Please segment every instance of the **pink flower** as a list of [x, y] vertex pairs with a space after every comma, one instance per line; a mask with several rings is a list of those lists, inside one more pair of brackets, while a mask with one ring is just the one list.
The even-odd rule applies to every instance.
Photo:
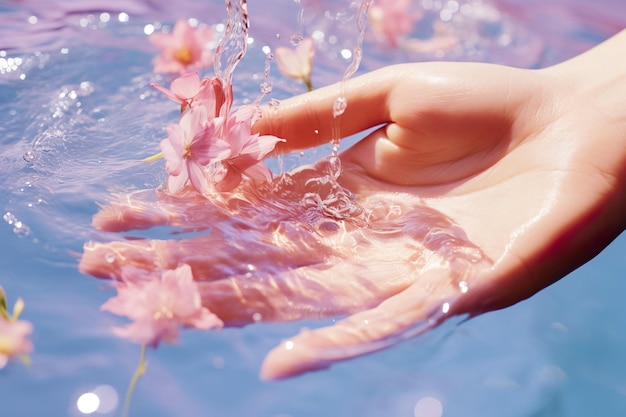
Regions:
[[412, 32], [415, 24], [422, 16], [420, 12], [412, 9], [413, 3], [411, 0], [378, 0], [370, 7], [368, 16], [371, 27], [374, 32], [385, 40], [391, 46], [398, 47], [400, 38]]
[[212, 29], [208, 27], [203, 27], [193, 28], [187, 20], [180, 19], [176, 23], [171, 34], [163, 33], [155, 33], [149, 36], [149, 40], [161, 51], [161, 54], [153, 59], [154, 71], [164, 73], [183, 73], [192, 70], [207, 67], [213, 64], [214, 55], [206, 46], [212, 41], [214, 34]]
[[103, 304], [100, 309], [129, 318], [134, 322], [126, 326], [114, 329], [115, 334], [139, 344], [156, 347], [162, 341], [172, 343], [177, 340], [180, 326], [189, 327], [205, 330], [223, 327], [223, 322], [206, 308], [202, 306], [200, 294], [189, 265], [184, 264], [175, 269], [164, 271], [161, 276], [145, 281], [132, 275], [132, 270], [126, 270], [125, 282], [118, 283], [117, 288], [118, 294]]
[[226, 100], [221, 80], [217, 77], [200, 79], [198, 72], [189, 72], [177, 78], [172, 81], [169, 89], [155, 83], [151, 85], [160, 91], [170, 99], [181, 104], [181, 113], [191, 106], [203, 106], [207, 108], [207, 114], [211, 117], [216, 117], [220, 115], [220, 111]]
[[8, 320], [0, 314], [0, 370], [4, 367], [11, 358], [19, 356], [26, 355], [31, 352], [33, 347], [31, 341], [27, 338], [32, 332], [32, 325], [30, 322], [21, 320]]
[[273, 150], [276, 144], [284, 139], [269, 135], [251, 134], [252, 121], [255, 116], [254, 106], [240, 107], [228, 120], [224, 127], [224, 138], [230, 147], [230, 156], [222, 161], [222, 169], [214, 174], [213, 180], [220, 191], [228, 191], [238, 186], [244, 175], [254, 180], [270, 182], [272, 178], [271, 171], [263, 164], [262, 159]]
[[311, 75], [313, 58], [315, 54], [315, 47], [312, 39], [307, 37], [302, 40], [300, 44], [293, 49], [282, 47], [276, 47], [275, 54], [279, 71], [284, 75], [293, 79], [302, 81], [306, 84], [309, 91], [312, 91]]
[[180, 192], [189, 181], [197, 191], [204, 194], [208, 187], [208, 181], [204, 168], [211, 163], [219, 162], [230, 154], [229, 145], [216, 136], [216, 131], [221, 123], [222, 118], [208, 120], [206, 107], [194, 107], [183, 114], [178, 124], [172, 124], [167, 127], [168, 138], [160, 142], [161, 149], [166, 161], [166, 169], [169, 175], [167, 185], [169, 192], [173, 194]]

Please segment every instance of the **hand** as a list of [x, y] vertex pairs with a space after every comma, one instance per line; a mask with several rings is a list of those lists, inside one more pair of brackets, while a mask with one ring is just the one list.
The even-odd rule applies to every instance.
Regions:
[[[182, 262], [189, 263], [202, 285], [203, 303], [226, 322], [235, 325], [261, 320], [277, 321], [348, 315], [332, 326], [302, 332], [269, 353], [261, 369], [264, 378], [281, 378], [316, 369], [387, 346], [436, 325], [453, 314], [474, 315], [515, 304], [548, 286], [597, 254], [626, 227], [626, 113], [620, 112], [626, 87], [626, 66], [616, 53], [626, 45], [626, 31], [598, 47], [563, 64], [541, 70], [525, 70], [486, 64], [460, 63], [409, 64], [390, 67], [347, 81], [343, 88], [349, 106], [338, 122], [343, 137], [381, 125], [341, 155], [342, 172], [337, 184], [328, 173], [328, 160], [277, 179], [274, 191], [244, 187], [235, 194], [217, 195], [207, 200], [190, 193], [175, 198], [158, 191], [136, 195], [104, 208], [93, 220], [102, 230], [122, 230], [167, 224], [185, 229], [211, 228], [211, 232], [174, 240], [138, 240], [86, 245], [80, 269], [97, 276], [118, 277], [120, 264], [148, 269], [173, 268]], [[340, 90], [336, 85], [282, 102], [278, 110], [267, 109], [255, 128], [287, 139], [283, 152], [327, 142], [335, 129], [331, 110]], [[354, 192], [354, 202], [343, 190]], [[322, 195], [321, 201], [313, 198], [315, 191]]]

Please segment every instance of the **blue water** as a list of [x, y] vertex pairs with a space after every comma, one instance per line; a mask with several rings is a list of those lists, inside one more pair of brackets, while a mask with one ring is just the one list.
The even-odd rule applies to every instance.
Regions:
[[[77, 272], [77, 261], [84, 241], [116, 238], [93, 230], [90, 219], [111, 193], [158, 187], [165, 177], [162, 165], [136, 162], [156, 151], [165, 125], [173, 121], [172, 105], [148, 85], [154, 81], [167, 84], [169, 79], [153, 74], [150, 62], [155, 53], [143, 33], [145, 25], [192, 17], [213, 25], [227, 20], [222, 1], [104, 1], [0, 1], [0, 216], [0, 282], [12, 303], [19, 295], [27, 302], [23, 318], [34, 323], [32, 364], [29, 368], [16, 361], [0, 371], [0, 417], [81, 416], [76, 401], [85, 392], [116, 392], [118, 399], [93, 415], [119, 416], [122, 399], [139, 357], [139, 347], [112, 335], [111, 327], [122, 322], [98, 309], [113, 293], [106, 282]], [[386, 350], [333, 366], [329, 369], [278, 382], [260, 382], [257, 372], [267, 351], [304, 327], [326, 324], [317, 322], [261, 324], [215, 332], [184, 331], [178, 345], [164, 345], [148, 352], [148, 373], [140, 381], [132, 401], [131, 416], [238, 416], [267, 417], [352, 416], [420, 416], [415, 405], [425, 398], [437, 399], [445, 416], [626, 416], [626, 311], [622, 303], [626, 288], [626, 236], [622, 235], [594, 260], [532, 298], [507, 309], [489, 313], [458, 325], [450, 323], [424, 336]], [[501, 1], [497, 3], [463, 1], [500, 13], [489, 23], [470, 15], [457, 23], [458, 34], [476, 34], [474, 43], [440, 57], [431, 53], [411, 54], [382, 47], [366, 37], [361, 72], [400, 61], [439, 59], [488, 61], [526, 67], [540, 67], [561, 61], [606, 38], [626, 24], [626, 10], [619, 0], [599, 0], [588, 6], [582, 1]], [[261, 47], [280, 33], [285, 36], [299, 31], [298, 8], [288, 0], [249, 0], [253, 41], [234, 75], [235, 97], [241, 102], [257, 98], [265, 64]], [[341, 79], [346, 63], [321, 57], [312, 82], [320, 86]], [[285, 157], [281, 167], [289, 169], [327, 154], [327, 146], [304, 154]], [[281, 98], [304, 91], [302, 85], [275, 77], [273, 97]], [[432, 20], [447, 2], [420, 2]], [[505, 47], [494, 40], [504, 34], [514, 41]], [[428, 29], [420, 26], [414, 36], [428, 36]], [[128, 12], [128, 22], [116, 20], [120, 12]], [[269, 161], [272, 170], [279, 171], [278, 161]]]

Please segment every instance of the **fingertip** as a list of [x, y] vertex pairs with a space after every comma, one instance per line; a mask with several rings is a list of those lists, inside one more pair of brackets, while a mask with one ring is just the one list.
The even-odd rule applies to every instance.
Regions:
[[284, 379], [300, 375], [309, 372], [329, 368], [332, 362], [321, 358], [316, 354], [316, 350], [303, 343], [291, 339], [284, 341], [278, 346], [271, 350], [266, 357], [262, 365], [260, 372], [260, 378], [265, 381], [271, 381]]
[[157, 208], [142, 204], [129, 205], [116, 203], [113, 203], [108, 206], [103, 207], [99, 212], [94, 215], [92, 223], [96, 229], [109, 232], [120, 232], [135, 229], [147, 229], [154, 226], [166, 224], [168, 219], [167, 213], [162, 212], [157, 206]]

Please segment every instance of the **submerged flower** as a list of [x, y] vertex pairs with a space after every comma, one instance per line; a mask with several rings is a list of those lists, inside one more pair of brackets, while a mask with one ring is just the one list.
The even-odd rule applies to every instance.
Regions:
[[155, 83], [152, 86], [162, 92], [165, 96], [181, 105], [181, 113], [193, 106], [203, 106], [207, 108], [207, 114], [212, 117], [218, 117], [226, 99], [221, 80], [217, 77], [200, 79], [197, 72], [186, 73], [172, 81], [169, 89]]
[[315, 47], [312, 39], [307, 37], [302, 40], [295, 48], [280, 47], [276, 48], [275, 54], [279, 71], [284, 75], [293, 79], [303, 81], [310, 92], [312, 90], [311, 75], [313, 58], [315, 54]]
[[262, 182], [269, 182], [272, 178], [271, 171], [262, 163], [263, 158], [273, 150], [277, 143], [285, 140], [271, 135], [251, 134], [251, 127], [255, 113], [252, 106], [240, 108], [230, 117], [224, 127], [224, 138], [230, 147], [230, 156], [222, 161], [222, 170], [217, 172], [213, 178], [217, 188], [222, 191], [228, 191], [238, 186], [244, 176]]
[[206, 308], [202, 306], [198, 287], [193, 278], [190, 265], [184, 264], [175, 269], [164, 271], [161, 275], [150, 280], [138, 280], [131, 276], [125, 276], [126, 281], [117, 285], [118, 294], [103, 304], [101, 309], [117, 315], [128, 317], [134, 322], [122, 328], [115, 328], [114, 332], [119, 336], [143, 345], [149, 345], [155, 347], [162, 341], [173, 343], [177, 340], [180, 326], [195, 328], [205, 330], [223, 327], [223, 322]]
[[190, 70], [203, 68], [212, 65], [214, 60], [213, 52], [208, 49], [208, 45], [212, 40], [214, 36], [213, 30], [208, 27], [192, 27], [187, 20], [182, 19], [177, 21], [171, 33], [155, 33], [149, 36], [149, 40], [161, 51], [160, 55], [154, 58], [153, 63], [155, 72], [168, 73], [183, 73]]
[[229, 145], [215, 135], [222, 118], [208, 120], [206, 110], [203, 106], [191, 109], [183, 114], [179, 123], [167, 126], [168, 138], [161, 141], [161, 149], [166, 161], [166, 169], [169, 175], [167, 184], [169, 193], [175, 194], [182, 190], [189, 181], [197, 191], [204, 194], [208, 186], [208, 182], [204, 168], [211, 163], [219, 162], [230, 154]]

